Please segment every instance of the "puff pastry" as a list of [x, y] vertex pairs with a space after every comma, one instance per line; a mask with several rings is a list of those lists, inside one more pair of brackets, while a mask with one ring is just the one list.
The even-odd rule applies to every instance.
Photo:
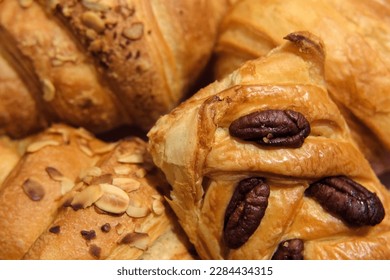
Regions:
[[202, 89], [170, 113], [162, 117], [149, 132], [149, 149], [155, 163], [165, 174], [172, 187], [169, 203], [201, 258], [212, 259], [390, 259], [390, 253], [390, 195], [380, 182], [354, 141], [345, 120], [337, 106], [329, 97], [323, 76], [325, 53], [323, 44], [319, 38], [308, 32], [294, 32], [285, 36], [286, 42], [262, 58], [245, 62], [241, 67], [230, 74]]
[[175, 220], [173, 214], [166, 208], [163, 196], [164, 187], [167, 183], [151, 163], [146, 150], [146, 143], [141, 139], [134, 137], [111, 143], [102, 142], [83, 129], [76, 129], [61, 125], [54, 125], [44, 132], [34, 137], [26, 148], [26, 152], [7, 177], [0, 190], [0, 248], [0, 259], [141, 259], [193, 259], [188, 241]]
[[234, 1], [225, 0], [211, 1], [163, 1], [115, 0], [55, 0], [25, 1], [5, 0], [0, 2], [0, 98], [0, 131], [17, 138], [39, 130], [54, 122], [63, 122], [77, 127], [81, 126], [91, 131], [98, 133], [110, 130], [121, 125], [134, 125], [144, 130], [148, 130], [159, 116], [174, 107], [189, 91], [196, 82], [208, 61], [215, 42], [217, 26], [222, 16]]
[[339, 1], [335, 0], [293, 0], [289, 1], [277, 0], [245, 0], [238, 2], [224, 19], [221, 28], [216, 49], [217, 60], [216, 73], [219, 78], [231, 72], [245, 61], [266, 55], [271, 49], [281, 44], [284, 35], [292, 32], [305, 30], [315, 34], [321, 38], [325, 44], [327, 55], [325, 63], [325, 76], [332, 99], [339, 107], [350, 127], [352, 134], [378, 174], [383, 172], [390, 167], [390, 82], [388, 78], [390, 74], [390, 6], [388, 1], [354, 0]]

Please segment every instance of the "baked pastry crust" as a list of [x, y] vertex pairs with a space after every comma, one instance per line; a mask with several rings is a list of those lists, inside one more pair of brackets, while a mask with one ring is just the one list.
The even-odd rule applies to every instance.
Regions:
[[222, 24], [216, 49], [217, 62], [216, 71], [218, 78], [230, 73], [247, 60], [266, 55], [273, 48], [283, 43], [283, 36], [289, 33], [304, 30], [311, 32], [321, 38], [325, 44], [327, 55], [325, 62], [325, 77], [330, 94], [333, 100], [339, 107], [351, 129], [353, 136], [377, 173], [381, 173], [388, 169], [390, 154], [390, 97], [388, 93], [390, 86], [389, 76], [390, 54], [390, 48], [388, 43], [390, 39], [390, 7], [387, 1], [375, 1], [353, 0], [339, 1], [299, 0], [285, 1], [281, 0], [269, 1], [244, 0], [239, 2], [226, 16]]
[[[158, 1], [123, 0], [82, 1], [66, 0], [21, 2], [12, 0], [5, 0], [0, 2], [0, 38], [2, 42], [0, 64], [4, 59], [8, 66], [0, 71], [0, 81], [7, 80], [7, 84], [0, 86], [0, 96], [7, 96], [1, 105], [4, 110], [0, 116], [0, 129], [15, 137], [19, 137], [41, 129], [54, 122], [63, 122], [77, 127], [81, 126], [93, 132], [100, 133], [124, 125], [134, 125], [146, 131], [151, 127], [159, 116], [173, 108], [189, 91], [196, 82], [208, 61], [215, 43], [217, 27], [223, 14], [231, 5], [230, 0], [206, 1], [164, 1], [164, 5]], [[21, 111], [16, 107], [20, 104], [24, 104]]]
[[[43, 132], [21, 141], [19, 157], [0, 188], [0, 247], [0, 259], [135, 259], [139, 258], [174, 259], [189, 259], [193, 258], [188, 241], [174, 218], [174, 214], [166, 208], [163, 195], [167, 184], [165, 180], [152, 164], [146, 149], [146, 143], [141, 139], [134, 137], [110, 143], [99, 140], [84, 129], [76, 129], [60, 124], [52, 126]], [[115, 209], [122, 207], [119, 212]]]
[[[272, 259], [279, 244], [288, 248], [290, 240], [300, 240], [298, 248], [303, 246], [302, 259], [390, 259], [390, 220], [387, 214], [376, 226], [351, 226], [338, 216], [327, 210], [305, 192], [314, 182], [329, 177], [346, 176], [361, 185], [379, 197], [378, 212], [390, 210], [390, 195], [377, 178], [366, 159], [358, 148], [340, 111], [328, 94], [323, 76], [325, 54], [322, 42], [315, 36], [306, 32], [295, 32], [284, 37], [288, 41], [262, 58], [246, 62], [237, 70], [201, 90], [170, 113], [160, 118], [149, 134], [149, 149], [156, 165], [163, 171], [172, 187], [170, 204], [201, 258], [208, 259]], [[310, 131], [300, 147], [264, 146], [267, 142], [273, 141], [273, 135], [266, 135], [257, 142], [233, 136], [229, 129], [235, 120], [253, 113], [269, 112], [268, 110], [301, 113], [310, 125]], [[248, 239], [241, 244], [233, 244], [225, 237], [228, 218], [237, 214], [228, 213], [237, 188], [246, 178], [259, 178], [269, 186], [269, 194], [258, 188], [258, 196], [245, 202], [266, 209], [259, 225], [248, 235], [251, 219], [241, 218], [248, 222], [236, 222], [243, 227], [236, 237], [240, 240], [245, 234]], [[247, 210], [256, 217], [260, 215], [257, 210]]]

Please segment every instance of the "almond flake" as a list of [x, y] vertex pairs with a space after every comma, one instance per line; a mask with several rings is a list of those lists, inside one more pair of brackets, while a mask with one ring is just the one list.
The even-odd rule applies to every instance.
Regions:
[[81, 151], [88, 156], [92, 157], [94, 154], [90, 147], [89, 148], [88, 142], [84, 139], [78, 139], [78, 144]]
[[160, 200], [154, 200], [152, 203], [152, 208], [153, 212], [157, 215], [160, 215], [164, 213], [165, 209], [164, 205], [163, 204]]
[[117, 143], [111, 143], [97, 148], [93, 148], [93, 152], [96, 154], [102, 154], [107, 153], [113, 150], [117, 145]]
[[91, 185], [75, 195], [71, 203], [71, 206], [75, 209], [83, 209], [90, 206], [95, 202], [102, 197], [104, 193], [100, 185]]
[[43, 79], [42, 81], [43, 91], [43, 99], [48, 102], [52, 101], [54, 99], [55, 95], [55, 91], [56, 91], [54, 86], [52, 82], [51, 81], [47, 79]]
[[64, 143], [69, 143], [70, 140], [69, 131], [68, 129], [59, 127], [50, 127], [47, 131], [51, 133], [58, 134], [62, 135], [62, 136]]
[[126, 192], [130, 192], [135, 191], [139, 189], [141, 184], [140, 182], [134, 179], [130, 178], [114, 178], [112, 182], [112, 184], [119, 187]]
[[137, 40], [141, 38], [144, 32], [144, 27], [143, 23], [139, 22], [135, 22], [137, 23], [132, 23], [130, 27], [125, 28], [122, 33], [123, 36], [128, 39], [133, 40]]
[[102, 171], [100, 167], [96, 166], [91, 166], [93, 167], [90, 167], [81, 171], [79, 175], [79, 178], [82, 179], [87, 176], [97, 177], [101, 175], [102, 175]]
[[82, 138], [86, 139], [87, 140], [93, 140], [93, 135], [85, 129], [81, 127], [77, 128], [74, 132], [74, 133]]
[[75, 185], [74, 181], [68, 178], [64, 177], [61, 180], [61, 194], [64, 195], [70, 191], [72, 190]]
[[82, 5], [87, 8], [94, 11], [99, 11], [104, 12], [102, 11], [107, 11], [109, 8], [106, 4], [102, 3], [97, 0], [82, 0]]
[[92, 177], [92, 181], [91, 179], [90, 184], [104, 184], [104, 183], [108, 184], [112, 184], [113, 179], [112, 174], [104, 174], [97, 177]]
[[133, 153], [135, 154], [123, 154], [117, 157], [118, 162], [123, 163], [133, 163], [137, 164], [145, 162], [144, 161], [143, 155], [138, 153]]
[[131, 172], [131, 168], [129, 166], [121, 165], [114, 168], [114, 173], [118, 175], [127, 175]]
[[42, 141], [37, 141], [32, 143], [27, 147], [26, 151], [31, 153], [36, 152], [43, 148], [47, 146], [59, 146], [60, 144], [60, 143], [54, 140], [40, 140]]
[[139, 218], [146, 217], [150, 212], [150, 210], [146, 207], [138, 207], [130, 205], [129, 206], [126, 211], [126, 214], [131, 217], [134, 218]]
[[118, 235], [119, 233], [119, 235], [123, 234], [123, 233], [125, 230], [125, 226], [123, 224], [119, 223], [115, 226], [115, 229]]
[[129, 203], [129, 197], [126, 192], [119, 188], [119, 187], [109, 184], [100, 184], [101, 187], [104, 193], [102, 197], [98, 200], [95, 203], [96, 206], [102, 210], [107, 212], [116, 214], [123, 213], [127, 210]]
[[148, 247], [149, 241], [150, 239], [148, 234], [146, 233], [142, 233], [132, 232], [134, 233], [129, 233], [127, 234], [121, 239], [120, 244], [128, 244], [132, 246], [142, 250], [146, 250]]
[[138, 169], [135, 173], [135, 175], [139, 178], [144, 178], [146, 176], [147, 172], [145, 169], [141, 168], [142, 169]]
[[86, 11], [81, 15], [81, 19], [85, 26], [92, 29], [98, 33], [102, 33], [104, 31], [105, 27], [105, 23], [103, 19], [96, 13], [92, 11]]

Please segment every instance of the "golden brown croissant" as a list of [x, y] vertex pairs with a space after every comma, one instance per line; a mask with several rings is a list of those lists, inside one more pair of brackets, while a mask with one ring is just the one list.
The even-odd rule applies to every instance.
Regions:
[[232, 1], [227, 0], [209, 1], [150, 1], [128, 0], [55, 0], [25, 1], [5, 0], [0, 3], [0, 131], [15, 136], [21, 136], [46, 126], [51, 123], [60, 121], [76, 126], [82, 126], [94, 132], [103, 132], [124, 124], [131, 124], [147, 130], [162, 113], [166, 113], [179, 102], [194, 84], [208, 61], [215, 39], [217, 26], [221, 17]]
[[390, 78], [390, 43], [390, 6], [388, 1], [354, 0], [292, 0], [288, 1], [280, 0], [243, 0], [236, 5], [224, 19], [216, 48], [217, 58], [216, 76], [221, 77], [235, 69], [245, 61], [266, 55], [270, 50], [281, 43], [284, 35], [292, 32], [306, 30], [319, 36], [324, 42], [327, 54], [325, 65], [325, 76], [332, 99], [336, 102], [350, 126], [353, 136], [378, 173], [390, 167]]
[[165, 259], [188, 259], [192, 258], [186, 238], [177, 224], [172, 213], [166, 209], [162, 192], [166, 183], [152, 165], [146, 150], [146, 143], [138, 138], [130, 138], [111, 143], [102, 142], [84, 130], [75, 129], [62, 125], [55, 125], [34, 138], [26, 148], [26, 152], [6, 179], [0, 189], [0, 259], [137, 259], [142, 258]]
[[286, 43], [273, 50], [265, 57], [244, 63], [241, 67], [224, 78], [205, 87], [170, 113], [160, 118], [149, 133], [149, 149], [156, 165], [162, 169], [171, 185], [170, 204], [201, 258], [214, 259], [390, 259], [390, 194], [379, 181], [365, 158], [353, 140], [348, 127], [336, 104], [329, 98], [323, 75], [324, 54], [323, 45], [318, 37], [306, 32], [295, 32], [285, 36]]

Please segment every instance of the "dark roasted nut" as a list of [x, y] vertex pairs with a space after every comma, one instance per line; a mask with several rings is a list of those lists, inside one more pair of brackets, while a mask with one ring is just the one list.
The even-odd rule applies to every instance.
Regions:
[[305, 191], [305, 195], [313, 198], [325, 209], [334, 215], [339, 217], [348, 224], [352, 226], [362, 226], [369, 225], [373, 226], [381, 222], [385, 215], [384, 207], [376, 194], [371, 192], [361, 185], [360, 184], [345, 176], [337, 176], [333, 177], [327, 177], [310, 185]]
[[269, 186], [265, 183], [263, 178], [253, 177], [240, 181], [234, 192], [225, 212], [224, 229], [224, 241], [229, 248], [235, 249], [243, 245], [250, 237], [258, 227], [265, 213], [265, 211], [268, 205], [268, 199], [270, 192]]
[[261, 145], [281, 147], [286, 147], [297, 148], [303, 145], [304, 139], [310, 134], [310, 124], [301, 113], [290, 110], [265, 110], [251, 113], [239, 118], [231, 123], [229, 130], [230, 135], [246, 141], [252, 141]]
[[290, 239], [281, 242], [272, 257], [272, 260], [303, 260], [303, 258], [304, 242], [300, 239]]

